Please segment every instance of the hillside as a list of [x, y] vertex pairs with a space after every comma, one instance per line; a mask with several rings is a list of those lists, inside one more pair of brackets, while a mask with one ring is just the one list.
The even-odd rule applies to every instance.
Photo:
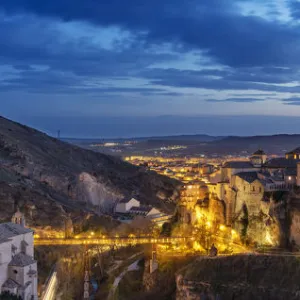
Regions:
[[180, 183], [155, 173], [149, 173], [140, 168], [122, 161], [118, 158], [83, 149], [48, 136], [45, 134], [33, 129], [0, 117], [0, 221], [8, 218], [15, 209], [14, 204], [26, 202], [26, 206], [33, 207], [43, 214], [57, 215], [56, 210], [96, 211], [100, 213], [109, 214], [117, 200], [127, 196], [137, 196], [145, 204], [151, 204], [160, 208], [165, 211], [172, 211], [178, 196], [177, 188]]

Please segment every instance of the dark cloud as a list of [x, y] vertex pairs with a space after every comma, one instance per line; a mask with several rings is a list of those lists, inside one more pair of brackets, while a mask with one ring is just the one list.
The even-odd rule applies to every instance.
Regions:
[[32, 93], [65, 94], [74, 94], [95, 95], [98, 97], [104, 96], [110, 94], [137, 94], [147, 96], [181, 96], [185, 95], [184, 93], [172, 92], [169, 91], [164, 88], [155, 88], [146, 86], [142, 87], [122, 87], [114, 85], [109, 86], [106, 84], [100, 83], [92, 85], [85, 81], [86, 77], [77, 76], [77, 75], [70, 72], [69, 73], [55, 70], [35, 70], [31, 69], [20, 72], [18, 78], [13, 78], [0, 80], [0, 89], [2, 92], [15, 91], [23, 91]]
[[180, 45], [185, 49], [200, 49], [220, 63], [236, 67], [247, 66], [284, 66], [294, 64], [299, 65], [298, 49], [299, 45], [299, 27], [291, 26], [253, 16], [242, 16], [235, 5], [235, 1], [215, 0], [204, 0], [200, 1], [192, 0], [183, 1], [179, 0], [166, 0], [162, 2], [158, 0], [146, 0], [142, 2], [138, 0], [121, 1], [117, 0], [105, 1], [57, 0], [49, 1], [25, 0], [1, 0], [0, 7], [9, 13], [28, 12], [43, 16], [58, 18], [65, 21], [76, 20], [86, 21], [96, 24], [106, 26], [116, 25], [134, 32], [147, 43], [156, 43], [167, 42]]
[[242, 103], [246, 103], [259, 102], [264, 100], [265, 99], [255, 98], [229, 98], [220, 100], [214, 99], [209, 99], [205, 101], [210, 102], [219, 103], [228, 102]]
[[[214, 70], [204, 71], [184, 70], [172, 69], [151, 69], [141, 73], [145, 78], [150, 79], [152, 84], [166, 86], [193, 88], [198, 88], [221, 91], [222, 90], [255, 90], [269, 92], [285, 92], [296, 93], [300, 92], [300, 85], [292, 87], [272, 84], [268, 84], [268, 75], [265, 81], [262, 73], [258, 73], [261, 77], [261, 81], [254, 81], [255, 77], [250, 81], [243, 80], [242, 75], [239, 79], [239, 75], [244, 73], [238, 69], [227, 71], [229, 72], [216, 70], [215, 74]], [[277, 75], [277, 81], [281, 81], [280, 79], [282, 75], [273, 74], [275, 79]], [[254, 68], [253, 72], [255, 72]]]
[[300, 15], [300, 2], [297, 0], [289, 0], [288, 2], [290, 6], [290, 12], [292, 17], [296, 19], [299, 19]]

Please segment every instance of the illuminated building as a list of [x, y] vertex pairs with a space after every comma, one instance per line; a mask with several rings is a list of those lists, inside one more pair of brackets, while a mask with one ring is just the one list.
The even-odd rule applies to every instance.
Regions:
[[18, 211], [13, 217], [11, 223], [4, 223], [0, 224], [0, 288], [2, 292], [9, 292], [26, 300], [28, 299], [37, 300], [37, 263], [34, 259], [33, 232], [31, 229], [24, 227], [25, 221], [23, 214]]

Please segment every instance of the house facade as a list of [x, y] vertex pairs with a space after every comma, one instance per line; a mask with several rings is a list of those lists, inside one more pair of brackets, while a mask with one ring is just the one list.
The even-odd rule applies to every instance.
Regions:
[[115, 208], [115, 212], [118, 213], [125, 213], [129, 212], [132, 207], [140, 207], [140, 202], [134, 198], [129, 198], [131, 199], [125, 198], [118, 202]]

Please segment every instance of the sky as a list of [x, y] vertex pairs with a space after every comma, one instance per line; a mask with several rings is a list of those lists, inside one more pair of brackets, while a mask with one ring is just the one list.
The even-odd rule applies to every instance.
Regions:
[[113, 137], [205, 133], [213, 135], [246, 135], [288, 133], [300, 133], [300, 117], [300, 1], [294, 0], [135, 0], [55, 0], [49, 1], [27, 0], [0, 0], [0, 115], [35, 127], [53, 135], [60, 129], [63, 136], [78, 137]]

